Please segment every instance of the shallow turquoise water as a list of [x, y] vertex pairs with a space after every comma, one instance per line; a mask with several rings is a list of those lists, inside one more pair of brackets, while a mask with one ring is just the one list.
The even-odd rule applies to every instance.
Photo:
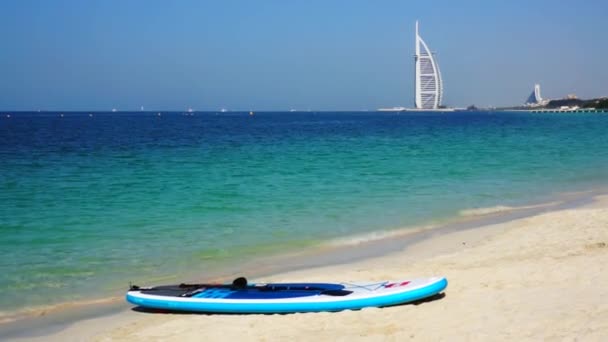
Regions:
[[0, 283], [0, 308], [7, 310], [86, 298], [89, 292], [99, 297], [112, 292], [134, 280], [140, 283], [170, 275], [200, 274], [225, 262], [235, 263], [269, 253], [314, 245], [324, 240], [366, 232], [419, 225], [431, 221], [455, 216], [462, 209], [532, 201], [565, 191], [587, 189], [603, 183], [608, 173], [608, 116], [599, 114], [444, 113], [440, 114], [350, 113], [257, 113], [252, 118], [245, 113], [197, 113], [193, 116], [165, 112], [161, 118], [152, 113], [96, 113], [92, 118], [86, 113], [68, 113], [62, 118], [56, 113], [19, 113], [0, 118]]

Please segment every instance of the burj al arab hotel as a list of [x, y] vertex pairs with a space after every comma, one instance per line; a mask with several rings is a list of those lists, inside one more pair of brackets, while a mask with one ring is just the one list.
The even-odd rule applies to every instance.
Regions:
[[418, 21], [416, 21], [415, 56], [415, 105], [416, 109], [438, 109], [441, 105], [443, 93], [443, 84], [439, 67], [435, 57], [419, 34], [419, 28]]

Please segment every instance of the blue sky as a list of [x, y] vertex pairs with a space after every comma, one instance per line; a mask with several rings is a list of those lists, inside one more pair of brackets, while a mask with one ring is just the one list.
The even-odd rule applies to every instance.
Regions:
[[385, 106], [413, 106], [414, 21], [419, 19], [423, 38], [438, 55], [445, 85], [444, 104], [455, 106], [521, 104], [538, 81], [545, 97], [558, 98], [573, 92], [583, 98], [608, 96], [608, 47], [605, 42], [608, 31], [608, 1], [588, 0], [575, 3], [537, 0], [489, 1], [445, 1], [277, 0], [184, 0], [180, 1], [132, 0], [1, 0], [0, 6], [0, 110], [137, 110], [141, 105], [150, 110], [182, 110], [189, 107], [199, 110], [216, 110], [223, 107], [234, 110], [284, 110], [288, 109], [337, 110], [373, 109]]

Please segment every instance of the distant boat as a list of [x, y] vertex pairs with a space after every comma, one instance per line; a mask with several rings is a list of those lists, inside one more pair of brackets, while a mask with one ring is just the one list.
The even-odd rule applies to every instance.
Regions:
[[392, 107], [390, 108], [380, 108], [376, 110], [379, 112], [452, 112], [456, 110], [453, 108], [436, 108], [426, 109], [399, 107]]
[[403, 107], [391, 107], [389, 108], [381, 108], [377, 109], [377, 111], [388, 112], [398, 112], [407, 110], [407, 108]]
[[192, 113], [193, 111], [193, 109], [192, 108], [188, 108], [187, 111], [188, 113]]
[[223, 108], [221, 108], [220, 112], [224, 113], [228, 111], [227, 109]]
[[115, 112], [117, 112], [117, 110], [118, 109], [114, 108], [110, 111]]

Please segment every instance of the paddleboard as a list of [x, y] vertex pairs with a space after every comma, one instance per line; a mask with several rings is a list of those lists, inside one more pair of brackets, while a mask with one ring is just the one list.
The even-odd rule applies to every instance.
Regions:
[[126, 294], [127, 301], [140, 307], [176, 311], [216, 313], [286, 313], [354, 310], [370, 307], [382, 307], [407, 303], [427, 298], [440, 293], [447, 287], [447, 280], [441, 277], [360, 283], [260, 283], [248, 284], [245, 278], [238, 278], [231, 284], [185, 284], [148, 287], [132, 286]]

